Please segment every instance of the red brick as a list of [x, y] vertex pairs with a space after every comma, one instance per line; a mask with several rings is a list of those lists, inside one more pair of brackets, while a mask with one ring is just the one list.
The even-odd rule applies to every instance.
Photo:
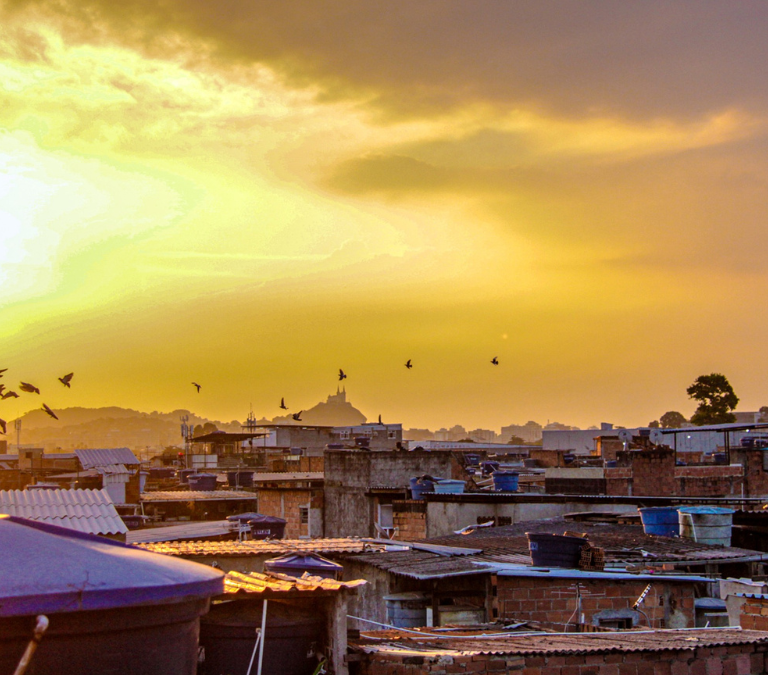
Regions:
[[715, 656], [706, 660], [706, 675], [723, 675], [723, 667], [722, 660], [718, 657]]
[[736, 657], [736, 661], [737, 671], [738, 675], [749, 675], [751, 671], [751, 664], [749, 655], [745, 654], [741, 654]]

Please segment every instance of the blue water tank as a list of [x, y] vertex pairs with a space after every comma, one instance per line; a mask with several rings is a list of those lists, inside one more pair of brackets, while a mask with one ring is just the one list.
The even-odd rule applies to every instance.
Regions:
[[197, 638], [200, 616], [208, 610], [210, 598], [223, 592], [223, 574], [215, 569], [173, 557], [156, 554], [97, 536], [13, 516], [0, 516], [0, 550], [4, 551], [0, 580], [0, 673], [13, 672], [31, 637], [36, 615], [46, 615], [51, 622], [31, 662], [35, 675], [58, 675], [63, 671], [87, 675], [142, 673], [148, 675], [193, 675], [197, 667]]
[[515, 471], [507, 471], [497, 470], [492, 475], [493, 483], [495, 491], [508, 492], [514, 492], [518, 490], [519, 478], [519, 473]]

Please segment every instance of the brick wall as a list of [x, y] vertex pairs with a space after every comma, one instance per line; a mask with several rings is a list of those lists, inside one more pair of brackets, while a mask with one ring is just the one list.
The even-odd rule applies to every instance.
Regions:
[[729, 608], [729, 616], [731, 613], [731, 606], [734, 600], [740, 605], [739, 610], [739, 625], [744, 629], [759, 630], [764, 631], [768, 630], [768, 602], [765, 597], [744, 597], [730, 596], [727, 600]]
[[606, 494], [607, 485], [604, 478], [593, 479], [589, 478], [582, 479], [576, 478], [555, 478], [545, 477], [545, 492], [548, 494], [567, 494], [590, 495], [597, 495]]
[[[740, 466], [717, 465], [697, 466], [674, 466], [674, 452], [669, 450], [645, 450], [638, 452], [626, 452], [618, 453], [619, 467], [605, 469], [606, 488], [604, 493], [608, 495], [690, 496], [715, 497], [741, 494], [742, 484], [742, 470]], [[768, 480], [765, 487], [768, 495]]]
[[556, 655], [514, 655], [492, 654], [463, 655], [456, 653], [442, 653], [426, 655], [402, 655], [377, 653], [364, 656], [358, 672], [362, 675], [419, 675], [423, 673], [442, 675], [449, 673], [487, 673], [491, 675], [746, 675], [765, 673], [765, 644], [748, 644], [693, 648], [681, 650], [608, 652]]
[[426, 509], [427, 503], [423, 500], [397, 500], [393, 502], [393, 525], [399, 529], [395, 538], [404, 541], [415, 541], [427, 538], [426, 529]]
[[[312, 509], [313, 503], [313, 491], [309, 489], [277, 489], [259, 489], [258, 494], [258, 503], [259, 513], [266, 515], [282, 518], [286, 520], [285, 538], [291, 539], [309, 536], [308, 523], [300, 523], [301, 519], [300, 508], [308, 506]], [[320, 505], [322, 505], [322, 491], [314, 491], [320, 493]], [[315, 496], [314, 501], [316, 504], [319, 498]]]
[[743, 473], [745, 481], [745, 496], [768, 496], [768, 473], [763, 468], [763, 449], [753, 449], [731, 448], [731, 461], [734, 463], [740, 463], [743, 467]]
[[[502, 620], [533, 621], [562, 632], [567, 624], [579, 622], [577, 618], [576, 579], [542, 578], [499, 576], [497, 581], [499, 615]], [[694, 626], [694, 583], [654, 582], [641, 607], [651, 622], [653, 628], [685, 628]], [[581, 611], [585, 614], [583, 624], [597, 624], [598, 614], [611, 619], [605, 612], [630, 610], [632, 605], [647, 586], [648, 581], [632, 580], [623, 581], [599, 579], [586, 581], [579, 580], [581, 599]], [[645, 619], [641, 616], [636, 616], [640, 626], [647, 626]]]
[[565, 467], [566, 465], [564, 458], [566, 451], [564, 450], [549, 450], [539, 449], [531, 447], [529, 451], [529, 458], [536, 460], [539, 467]]

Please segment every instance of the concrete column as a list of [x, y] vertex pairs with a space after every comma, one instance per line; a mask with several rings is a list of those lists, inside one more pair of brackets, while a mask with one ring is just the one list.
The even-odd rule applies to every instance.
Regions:
[[329, 660], [332, 672], [336, 675], [349, 675], [349, 670], [345, 659], [347, 652], [347, 596], [346, 591], [342, 589], [328, 603]]

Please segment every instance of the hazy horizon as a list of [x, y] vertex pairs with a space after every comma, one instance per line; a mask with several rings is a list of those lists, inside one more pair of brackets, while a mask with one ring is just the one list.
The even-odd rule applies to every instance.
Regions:
[[[689, 416], [695, 407], [684, 391], [700, 374], [725, 373], [747, 411], [766, 405], [768, 315], [758, 305], [768, 283], [768, 165], [766, 161], [768, 6], [758, 1], [661, 3], [446, 1], [364, 3], [336, 0], [277, 3], [122, 0], [0, 0], [0, 367], [11, 390], [23, 379], [43, 392], [0, 401], [0, 417], [9, 421], [32, 407], [116, 406], [145, 410], [189, 409], [215, 420], [278, 415], [281, 396], [295, 412], [334, 393], [342, 367], [351, 402], [366, 414], [418, 428], [492, 428], [546, 419], [584, 428], [604, 421], [628, 427], [646, 424], [672, 409]], [[74, 370], [71, 390], [56, 380]]]

